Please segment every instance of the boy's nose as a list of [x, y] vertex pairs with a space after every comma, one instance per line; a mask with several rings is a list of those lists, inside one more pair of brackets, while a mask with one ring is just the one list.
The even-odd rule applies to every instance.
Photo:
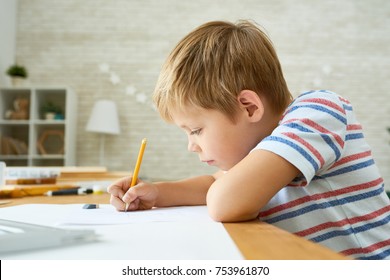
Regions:
[[193, 152], [200, 152], [200, 147], [194, 143], [190, 141], [188, 143], [188, 151]]

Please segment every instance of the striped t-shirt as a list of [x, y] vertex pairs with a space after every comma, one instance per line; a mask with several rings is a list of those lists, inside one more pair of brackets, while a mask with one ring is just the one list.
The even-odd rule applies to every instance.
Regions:
[[255, 149], [262, 149], [270, 151], [286, 159], [300, 170], [302, 175], [278, 192], [259, 213], [259, 219], [284, 229], [297, 235], [319, 243], [352, 258], [365, 259], [390, 259], [390, 202], [384, 190], [384, 183], [371, 154], [371, 150], [364, 138], [361, 125], [357, 122], [351, 105], [347, 100], [332, 92], [326, 91], [311, 91], [301, 95], [290, 104], [278, 126], [271, 135], [263, 139]]

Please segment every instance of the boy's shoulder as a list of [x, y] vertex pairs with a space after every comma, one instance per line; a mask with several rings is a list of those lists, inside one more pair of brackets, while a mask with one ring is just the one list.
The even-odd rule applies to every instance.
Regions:
[[290, 106], [296, 106], [304, 104], [314, 104], [320, 106], [332, 108], [338, 111], [343, 112], [347, 109], [351, 110], [352, 109], [350, 101], [346, 98], [332, 91], [328, 90], [313, 90], [302, 93], [294, 99]]
[[333, 100], [344, 100], [348, 101], [347, 99], [335, 92], [328, 90], [310, 90], [312, 91], [307, 91], [302, 93], [295, 98], [294, 100], [301, 100], [317, 98]]
[[305, 92], [296, 97], [290, 105], [285, 110], [281, 123], [301, 119], [310, 120], [313, 124], [314, 122], [326, 126], [331, 124], [327, 122], [335, 122], [345, 126], [349, 122], [355, 118], [354, 115], [352, 106], [348, 100], [342, 96], [334, 92], [327, 90], [315, 90]]

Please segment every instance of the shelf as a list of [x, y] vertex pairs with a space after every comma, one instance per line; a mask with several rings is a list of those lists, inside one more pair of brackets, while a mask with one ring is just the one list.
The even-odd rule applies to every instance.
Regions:
[[[0, 88], [0, 160], [11, 166], [21, 165], [22, 166], [72, 166], [76, 165], [75, 160], [77, 105], [77, 99], [75, 94], [69, 87], [23, 87], [21, 88]], [[15, 102], [22, 102], [21, 99], [27, 106], [26, 110], [29, 114], [14, 113]], [[53, 119], [46, 119], [46, 115], [41, 109], [49, 107], [58, 110]]]
[[29, 121], [17, 120], [0, 120], [0, 125], [29, 125], [30, 122]]
[[59, 125], [67, 123], [64, 121], [66, 120], [35, 120], [31, 121], [33, 124], [46, 125]]
[[51, 154], [49, 155], [34, 155], [30, 157], [33, 159], [63, 159], [66, 157], [62, 154]]
[[22, 160], [27, 159], [30, 157], [27, 155], [1, 155], [0, 158], [1, 161], [6, 160]]

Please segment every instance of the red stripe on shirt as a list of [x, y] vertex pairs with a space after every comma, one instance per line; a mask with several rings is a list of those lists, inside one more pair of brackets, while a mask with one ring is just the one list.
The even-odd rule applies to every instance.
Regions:
[[348, 156], [345, 157], [334, 163], [329, 169], [331, 169], [343, 164], [356, 160], [362, 159], [366, 157], [370, 157], [372, 153], [371, 153], [370, 149], [369, 151], [367, 151], [355, 154]]
[[347, 131], [354, 130], [362, 130], [362, 126], [359, 124], [350, 124], [348, 125], [347, 126]]
[[340, 252], [341, 253], [348, 256], [348, 255], [359, 254], [365, 254], [370, 253], [382, 248], [390, 245], [390, 239], [388, 239], [371, 245], [367, 247], [361, 248], [353, 248], [345, 250]]
[[390, 211], [390, 205], [387, 206], [382, 208], [378, 210], [365, 215], [352, 218], [347, 218], [339, 221], [333, 222], [326, 222], [299, 232], [295, 232], [296, 235], [304, 237], [323, 230], [334, 227], [341, 227], [347, 224], [352, 224], [350, 225], [360, 222], [370, 220]]
[[337, 104], [327, 99], [321, 98], [308, 98], [310, 99], [305, 99], [300, 102], [315, 103], [322, 104], [328, 107], [330, 107], [344, 114], [345, 114], [345, 110]]
[[316, 149], [309, 143], [297, 135], [291, 132], [284, 132], [286, 133], [282, 133], [282, 134], [287, 136], [302, 144], [304, 146], [313, 154], [314, 154], [320, 163], [321, 168], [324, 165], [325, 161], [317, 149]]
[[340, 96], [339, 95], [339, 100], [340, 100], [345, 103], [349, 105], [350, 105], [350, 101]]
[[258, 217], [265, 217], [283, 210], [288, 209], [307, 202], [331, 197], [335, 197], [343, 194], [350, 193], [369, 188], [374, 187], [382, 183], [383, 183], [383, 178], [379, 177], [378, 179], [368, 182], [343, 188], [338, 190], [332, 191], [327, 192], [319, 194], [315, 194], [310, 196], [305, 196], [295, 200], [293, 200], [287, 203], [276, 206], [265, 211], [259, 213]]
[[284, 123], [288, 123], [298, 121], [303, 123], [313, 128], [322, 133], [328, 134], [333, 136], [334, 138], [340, 146], [340, 147], [344, 147], [344, 142], [342, 138], [337, 134], [327, 129], [315, 122], [309, 119], [291, 119], [287, 121]]

